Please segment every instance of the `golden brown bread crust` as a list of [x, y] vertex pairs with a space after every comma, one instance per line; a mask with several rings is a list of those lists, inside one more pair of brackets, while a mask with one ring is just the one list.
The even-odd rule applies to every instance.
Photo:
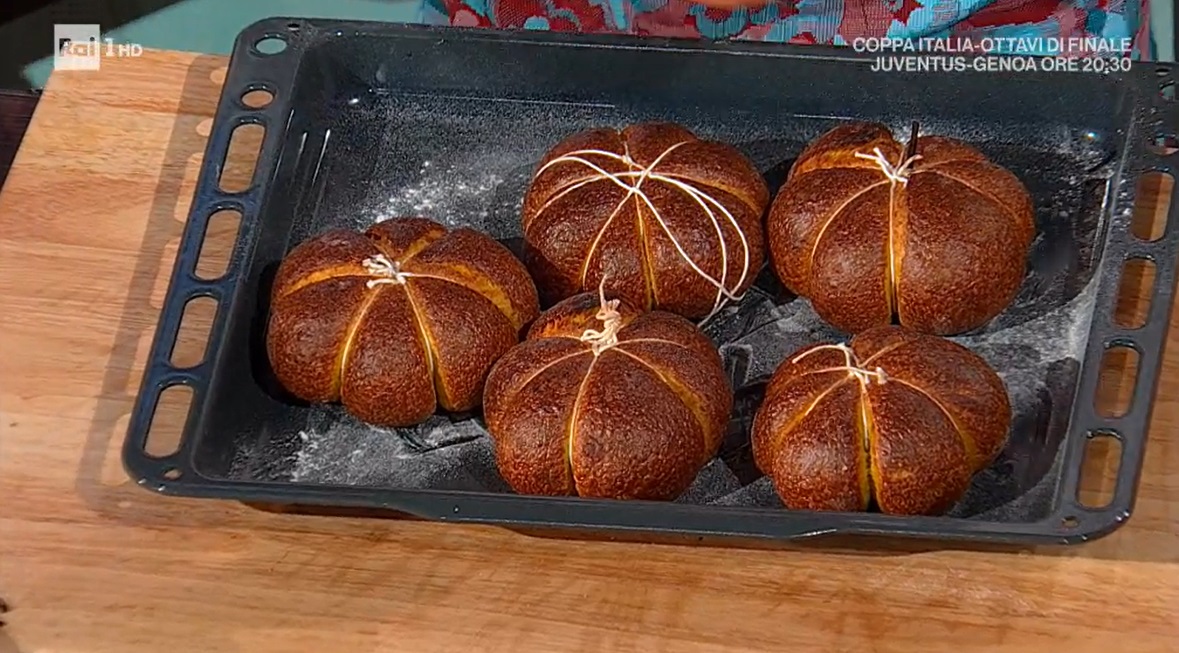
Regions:
[[923, 335], [901, 327], [888, 326], [869, 329], [855, 336], [848, 345], [818, 345], [802, 349], [779, 366], [767, 387], [765, 399], [754, 420], [752, 443], [756, 464], [772, 481], [786, 506], [795, 509], [847, 511], [867, 510], [873, 499], [882, 512], [897, 514], [939, 514], [959, 500], [974, 474], [990, 465], [1006, 442], [1012, 411], [1003, 382], [984, 360], [966, 348], [936, 336]]
[[379, 223], [366, 231], [332, 230], [297, 245], [280, 264], [273, 287], [266, 345], [272, 368], [280, 383], [295, 396], [311, 402], [339, 401], [355, 416], [367, 422], [387, 426], [404, 426], [422, 422], [439, 407], [455, 412], [478, 407], [486, 375], [494, 361], [519, 341], [520, 333], [539, 313], [537, 293], [524, 267], [506, 248], [483, 234], [464, 228], [449, 231], [437, 222], [419, 218], [400, 218]]
[[581, 292], [597, 289], [605, 277], [607, 294], [646, 310], [663, 309], [692, 318], [706, 317], [723, 305], [729, 295], [740, 296], [753, 282], [765, 259], [761, 220], [770, 196], [763, 177], [737, 149], [722, 143], [702, 140], [680, 126], [664, 123], [634, 125], [623, 129], [593, 129], [570, 136], [545, 154], [524, 199], [523, 220], [527, 262], [545, 302], [555, 302]]
[[485, 385], [484, 414], [502, 476], [517, 493], [623, 499], [672, 500], [682, 493], [719, 448], [732, 406], [732, 392], [718, 354], [710, 341], [685, 318], [666, 312], [644, 313], [623, 303], [618, 306], [617, 342], [595, 354], [591, 343], [580, 339], [587, 330], [602, 331], [604, 322], [596, 317], [601, 307], [598, 296], [588, 293], [574, 296], [546, 311], [532, 326], [526, 339], [496, 362]]
[[891, 181], [878, 162], [864, 158], [877, 150], [894, 167], [900, 167], [905, 149], [882, 124], [855, 123], [833, 129], [809, 144], [793, 166], [787, 183], [774, 199], [766, 224], [772, 266], [781, 281], [794, 292], [809, 299], [820, 317], [845, 332], [854, 333], [894, 321], [921, 332], [948, 335], [980, 327], [1011, 303], [1024, 277], [1027, 256], [1035, 235], [1034, 206], [1026, 189], [1012, 173], [992, 163], [973, 148], [951, 139], [933, 136], [916, 139], [917, 159], [908, 166], [907, 182]]

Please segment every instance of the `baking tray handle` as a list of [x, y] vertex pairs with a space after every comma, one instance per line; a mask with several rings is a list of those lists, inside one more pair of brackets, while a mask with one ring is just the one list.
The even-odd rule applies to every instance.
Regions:
[[[1098, 277], [1097, 305], [1090, 331], [1086, 354], [1074, 401], [1056, 507], [1047, 524], [1066, 542], [1088, 540], [1110, 533], [1128, 519], [1134, 507], [1158, 383], [1170, 330], [1176, 278], [1176, 260], [1179, 255], [1179, 208], [1173, 183], [1179, 167], [1179, 105], [1168, 91], [1174, 88], [1179, 67], [1167, 63], [1145, 62], [1156, 74], [1139, 76], [1139, 106], [1148, 107], [1153, 118], [1144, 131], [1129, 134], [1123, 161], [1138, 162], [1134, 169], [1124, 169], [1119, 177], [1130, 188], [1125, 202], [1116, 202]], [[1091, 443], [1100, 438], [1111, 438], [1118, 443], [1116, 486], [1104, 506], [1082, 500], [1085, 459]], [[1133, 385], [1129, 400], [1119, 415], [1098, 409], [1098, 396], [1102, 389], [1104, 362], [1109, 351], [1121, 348], [1132, 352], [1135, 360], [1133, 379], [1121, 381]], [[1122, 325], [1117, 316], [1129, 262], [1144, 261], [1154, 267], [1153, 286], [1145, 294], [1151, 303], [1141, 325]], [[1139, 196], [1144, 175], [1169, 175], [1171, 183], [1156, 182], [1165, 195], [1157, 198], [1166, 208], [1165, 227], [1161, 234], [1143, 234], [1133, 223], [1143, 213], [1145, 197]]]
[[[170, 485], [183, 484], [192, 470], [192, 444], [198, 411], [215, 370], [216, 356], [208, 356], [195, 366], [180, 368], [171, 361], [187, 304], [196, 298], [211, 298], [217, 305], [204, 351], [220, 352], [229, 307], [235, 300], [258, 236], [259, 212], [282, 157], [282, 128], [290, 116], [289, 99], [277, 91], [291, 88], [296, 66], [264, 65], [235, 65], [240, 57], [263, 60], [281, 57], [296, 48], [263, 46], [276, 42], [286, 44], [304, 38], [296, 19], [276, 18], [257, 22], [240, 33], [222, 90], [206, 147], [189, 216], [185, 224], [139, 392], [130, 419], [122, 453], [124, 468], [135, 481], [162, 492]], [[146, 451], [153, 420], [163, 392], [179, 385], [192, 390], [190, 406], [175, 452], [164, 455], [151, 455]], [[221, 211], [233, 211], [240, 215], [240, 226], [226, 270], [218, 279], [204, 279], [197, 275], [196, 268], [210, 217]], [[244, 125], [256, 125], [266, 130], [248, 187], [231, 193], [222, 189], [221, 178], [235, 130]], [[245, 101], [246, 94], [261, 90], [271, 93], [271, 101], [261, 106]], [[259, 75], [258, 70], [270, 71]]]

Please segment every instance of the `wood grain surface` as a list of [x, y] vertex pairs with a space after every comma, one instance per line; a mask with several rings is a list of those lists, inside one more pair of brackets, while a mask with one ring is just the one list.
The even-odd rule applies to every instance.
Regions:
[[[575, 541], [531, 537], [497, 528], [376, 519], [314, 517], [258, 511], [235, 503], [164, 498], [135, 487], [123, 474], [118, 454], [192, 190], [226, 61], [222, 58], [151, 51], [138, 59], [106, 59], [101, 72], [60, 73], [51, 79], [0, 199], [0, 595], [11, 607], [0, 630], [0, 653], [271, 652], [612, 651], [703, 653], [767, 651], [1156, 652], [1179, 650], [1179, 334], [1174, 321], [1135, 514], [1121, 531], [1085, 546], [1017, 552], [753, 550]], [[211, 255], [226, 252], [234, 230], [217, 228], [209, 239]], [[1095, 458], [1092, 493], [1111, 481], [1106, 462]], [[1119, 371], [1112, 368], [1109, 394], [1119, 395]], [[228, 175], [249, 173], [231, 159]]]

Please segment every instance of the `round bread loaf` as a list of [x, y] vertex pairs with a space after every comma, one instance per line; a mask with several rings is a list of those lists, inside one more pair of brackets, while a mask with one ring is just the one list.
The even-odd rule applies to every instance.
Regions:
[[948, 340], [890, 326], [864, 330], [847, 344], [826, 344], [807, 347], [782, 363], [772, 377], [753, 425], [752, 444], [756, 464], [771, 480], [787, 508], [838, 511], [864, 511], [873, 503], [884, 513], [914, 515], [943, 513], [963, 495], [974, 474], [988, 466], [1005, 444], [1012, 412], [1002, 380], [978, 355]]
[[980, 327], [1009, 305], [1021, 285], [1035, 231], [1033, 203], [1025, 187], [1012, 173], [988, 161], [980, 152], [958, 141], [932, 136], [911, 139], [909, 152], [882, 124], [856, 123], [834, 128], [811, 143], [799, 156], [768, 214], [767, 229], [772, 268], [787, 288], [811, 301], [818, 316], [848, 334], [894, 322], [925, 333], [949, 335]]
[[739, 298], [753, 282], [764, 262], [764, 238], [761, 220], [770, 197], [764, 180], [751, 162], [732, 146], [700, 139], [679, 125], [659, 123], [634, 125], [622, 130], [594, 129], [569, 136], [546, 154], [535, 174], [523, 204], [523, 227], [527, 262], [545, 302], [555, 302], [581, 292], [592, 291], [606, 278], [606, 293], [644, 310], [664, 309], [691, 318], [710, 317], [729, 300]]
[[355, 417], [376, 425], [405, 426], [421, 422], [437, 410], [466, 411], [479, 406], [486, 375], [494, 362], [518, 342], [521, 330], [539, 314], [537, 294], [524, 266], [503, 246], [487, 236], [467, 228], [450, 231], [435, 222], [417, 217], [382, 221], [364, 232], [332, 230], [297, 245], [280, 264], [273, 288], [267, 336], [268, 356], [277, 379], [294, 396], [310, 402], [340, 401]]
[[587, 293], [571, 297], [545, 312], [532, 326], [525, 340], [502, 357], [489, 374], [484, 399], [484, 413], [500, 472], [511, 487], [521, 494], [627, 499], [671, 500], [683, 493], [720, 446], [732, 405], [732, 392], [718, 354], [711, 341], [686, 319], [668, 312], [643, 313], [626, 304]]

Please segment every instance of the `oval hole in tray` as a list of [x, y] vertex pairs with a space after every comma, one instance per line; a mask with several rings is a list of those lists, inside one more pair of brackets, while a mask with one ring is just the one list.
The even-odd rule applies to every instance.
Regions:
[[256, 88], [246, 91], [241, 97], [241, 102], [245, 107], [255, 109], [261, 109], [269, 105], [274, 100], [274, 95], [271, 91], [261, 88]]
[[193, 392], [188, 386], [174, 385], [166, 388], [161, 392], [149, 425], [144, 451], [149, 456], [160, 458], [172, 455], [177, 452], [192, 401]]
[[248, 189], [251, 185], [266, 129], [262, 125], [253, 123], [238, 125], [232, 132], [218, 183], [220, 190], [229, 193], [239, 193]]
[[267, 36], [254, 43], [254, 49], [258, 52], [264, 55], [276, 55], [286, 50], [287, 44], [284, 38], [276, 36]]
[[1088, 434], [1083, 452], [1081, 473], [1078, 485], [1076, 499], [1081, 506], [1096, 510], [1106, 508], [1112, 501], [1116, 490], [1121, 459], [1122, 443], [1117, 434], [1107, 431], [1093, 431]]
[[1132, 235], [1141, 240], [1151, 242], [1159, 240], [1164, 234], [1167, 224], [1172, 194], [1175, 184], [1174, 177], [1168, 173], [1153, 171], [1142, 174], [1138, 179], [1130, 229]]
[[1114, 318], [1115, 324], [1126, 329], [1138, 329], [1145, 325], [1150, 309], [1156, 273], [1156, 267], [1153, 261], [1143, 258], [1129, 258], [1123, 264], [1121, 274]]
[[174, 344], [170, 359], [173, 366], [183, 369], [194, 367], [202, 363], [206, 355], [208, 339], [217, 308], [217, 301], [207, 295], [191, 298], [185, 305], [176, 340]]
[[1095, 398], [1095, 408], [1099, 416], [1110, 418], [1119, 418], [1128, 412], [1136, 383], [1139, 364], [1139, 353], [1128, 345], [1114, 345], [1107, 348], [1102, 356], [1098, 386]]
[[242, 216], [237, 209], [222, 209], [211, 214], [207, 221], [195, 271], [196, 276], [203, 280], [214, 280], [223, 276], [227, 270], [240, 227]]

